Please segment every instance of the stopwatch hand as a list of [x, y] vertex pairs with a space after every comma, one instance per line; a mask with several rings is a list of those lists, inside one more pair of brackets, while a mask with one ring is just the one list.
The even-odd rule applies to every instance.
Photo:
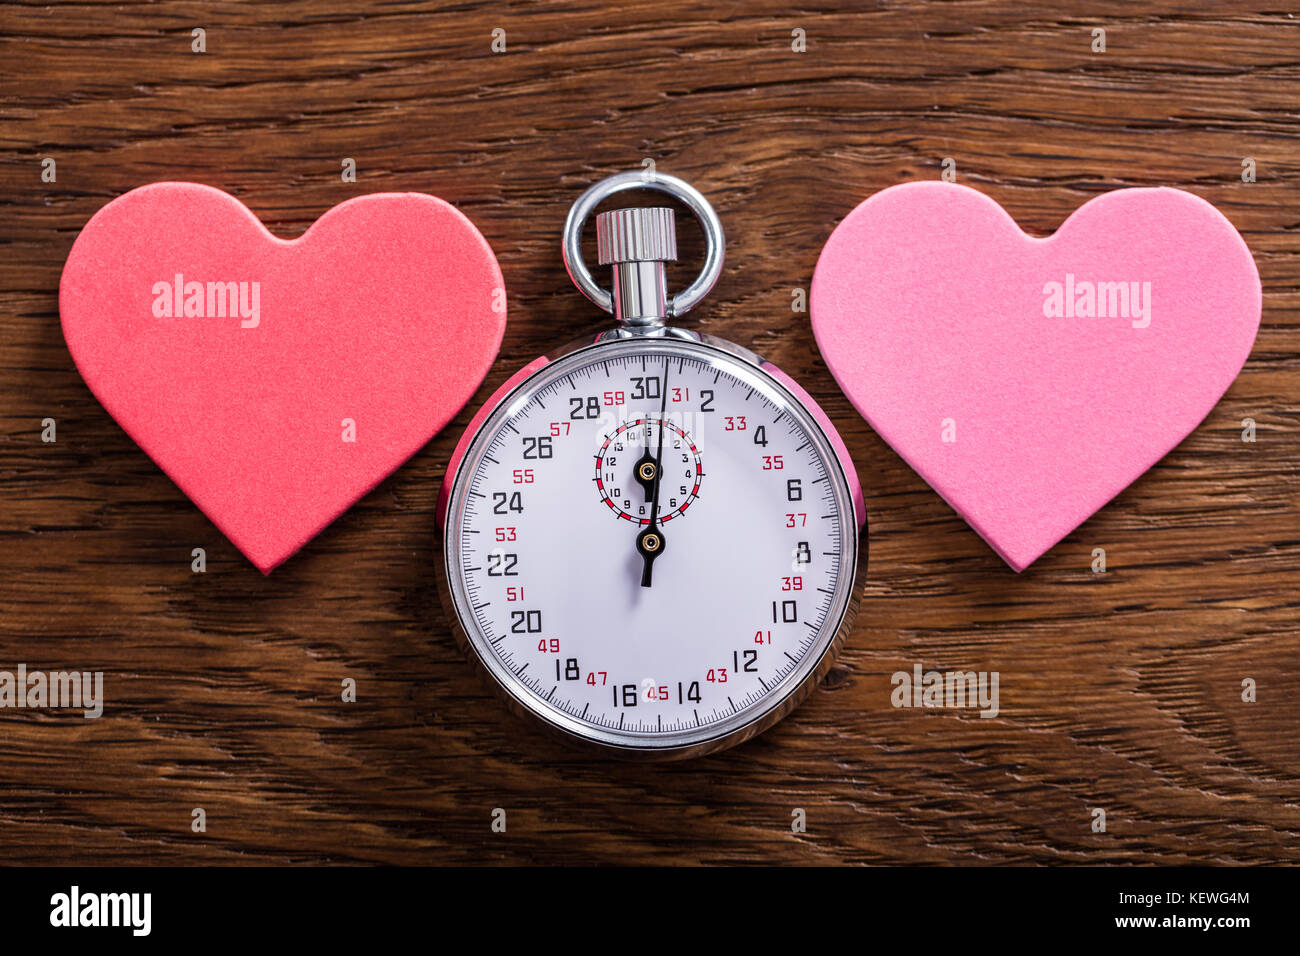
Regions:
[[643, 559], [641, 586], [647, 588], [652, 587], [652, 568], [654, 559], [664, 551], [665, 540], [655, 521], [652, 520], [651, 524], [642, 531], [636, 542], [637, 549]]
[[[669, 368], [669, 359], [665, 358], [664, 373], [661, 385], [661, 406], [659, 420], [659, 430], [657, 450], [653, 462], [653, 471], [652, 506], [649, 524], [637, 537], [636, 546], [643, 559], [641, 586], [647, 588], [652, 587], [652, 568], [655, 557], [662, 553], [666, 542], [657, 522], [659, 506], [659, 495], [662, 473], [662, 460], [664, 429], [668, 392], [667, 384]], [[643, 463], [638, 463], [638, 477], [642, 474]]]

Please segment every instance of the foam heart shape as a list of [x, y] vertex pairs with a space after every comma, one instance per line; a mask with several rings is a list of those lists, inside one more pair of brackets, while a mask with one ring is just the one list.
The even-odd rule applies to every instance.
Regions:
[[1200, 423], [1236, 377], [1252, 347], [1260, 320], [1261, 296], [1258, 272], [1243, 239], [1217, 209], [1190, 193], [1170, 188], [1133, 188], [1102, 194], [1075, 211], [1054, 235], [1040, 240], [1026, 235], [997, 203], [973, 189], [939, 181], [892, 186], [864, 201], [833, 231], [817, 263], [810, 298], [811, 321], [820, 350], [837, 382], [870, 424], [1016, 571], [1021, 571], [1154, 464]]
[[354, 198], [329, 210], [296, 241], [277, 239], [237, 198], [205, 185], [168, 182], [137, 188], [108, 203], [89, 221], [73, 245], [60, 282], [60, 310], [66, 343], [86, 383], [116, 421], [257, 567], [268, 574], [445, 427], [473, 394], [497, 354], [505, 324], [503, 277], [490, 247], [472, 223], [448, 203], [424, 194], [375, 194]]

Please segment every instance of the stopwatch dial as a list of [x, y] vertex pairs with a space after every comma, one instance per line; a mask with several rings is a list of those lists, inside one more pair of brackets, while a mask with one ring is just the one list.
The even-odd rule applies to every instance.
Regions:
[[[650, 525], [655, 475], [659, 475], [661, 500], [658, 521], [665, 523], [682, 516], [699, 496], [703, 471], [701, 455], [692, 438], [681, 425], [656, 414], [625, 421], [605, 437], [596, 455], [594, 482], [600, 499], [616, 517], [641, 525]], [[659, 461], [653, 460], [660, 427], [664, 433], [664, 446]]]
[[804, 406], [757, 368], [718, 349], [692, 343], [630, 342], [593, 346], [544, 367], [490, 415], [466, 452], [448, 511], [447, 568], [456, 608], [475, 651], [506, 690], [533, 713], [573, 734], [621, 748], [666, 748], [724, 736], [775, 708], [818, 664], [846, 611], [857, 539], [847, 484], [826, 438]]

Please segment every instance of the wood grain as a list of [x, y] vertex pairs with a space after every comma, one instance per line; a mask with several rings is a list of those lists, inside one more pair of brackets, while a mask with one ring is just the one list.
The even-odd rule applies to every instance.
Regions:
[[[1300, 860], [1300, 472], [1300, 21], [1234, 4], [1098, 3], [1076, 16], [1039, 2], [741, 4], [350, 4], [296, 0], [280, 3], [0, 4], [0, 667], [103, 669], [108, 703], [99, 721], [59, 712], [0, 711], [0, 850], [16, 863], [943, 863], [1234, 863]], [[758, 349], [802, 380], [840, 426], [866, 485], [872, 542], [864, 608], [838, 667], [799, 712], [759, 740], [692, 764], [641, 768], [575, 754], [508, 715], [460, 658], [433, 590], [434, 502], [451, 449], [475, 406], [515, 368], [602, 320], [571, 288], [557, 257], [566, 206], [597, 177], [648, 158], [699, 186], [716, 204], [729, 232], [728, 271], [698, 315], [698, 327]], [[1245, 371], [1202, 426], [1150, 472], [1023, 574], [1016, 575], [855, 415], [826, 372], [805, 319], [789, 307], [831, 229], [860, 199], [899, 180], [937, 178], [943, 157], [1035, 234], [1047, 234], [1091, 195], [1129, 185], [1179, 185], [1216, 204], [1246, 237], [1264, 280], [1264, 323]], [[136, 185], [165, 178], [202, 180], [238, 195], [280, 236], [294, 237], [333, 204], [366, 191], [425, 190], [457, 203], [497, 249], [510, 291], [510, 323], [500, 360], [472, 406], [428, 447], [268, 579], [256, 572], [121, 431], [82, 384], [62, 341], [56, 307], [60, 269], [77, 231], [102, 204]], [[892, 709], [889, 674], [914, 665], [1001, 672], [1001, 715]], [[359, 681], [358, 703], [338, 700], [343, 677]], [[340, 182], [341, 158], [357, 159], [358, 183]], [[1092, 548], [1105, 547], [1110, 570], [1090, 573]], [[208, 573], [190, 573], [190, 550], [208, 552]], [[44, 417], [58, 420], [58, 443], [39, 440]], [[207, 53], [191, 53], [191, 28], [207, 30]], [[1258, 681], [1258, 703], [1241, 702], [1242, 678]], [[794, 807], [807, 810], [808, 833], [790, 832]], [[494, 807], [508, 810], [506, 834], [489, 829]], [[206, 809], [207, 833], [190, 832], [193, 807]], [[1258, 182], [1242, 183], [1242, 158], [1257, 160]], [[57, 183], [40, 181], [45, 156], [57, 159]], [[1091, 832], [1094, 807], [1108, 811], [1107, 833]], [[1093, 27], [1107, 30], [1107, 52], [1091, 52]], [[489, 49], [495, 27], [506, 29], [507, 53]], [[1240, 441], [1245, 417], [1258, 422], [1258, 441]], [[807, 52], [791, 51], [793, 29], [806, 30]]]

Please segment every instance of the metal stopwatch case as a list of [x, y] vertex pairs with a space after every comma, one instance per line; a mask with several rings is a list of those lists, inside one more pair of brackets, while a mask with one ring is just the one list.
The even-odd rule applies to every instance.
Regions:
[[[453, 455], [437, 509], [445, 549], [438, 570], [441, 595], [458, 642], [513, 710], [573, 742], [624, 758], [670, 759], [717, 751], [754, 736], [787, 715], [824, 676], [852, 623], [858, 604], [857, 569], [865, 547], [865, 510], [857, 475], [836, 430], [807, 393], [780, 369], [741, 346], [671, 324], [709, 293], [725, 259], [722, 226], [712, 207], [697, 190], [676, 177], [632, 172], [603, 179], [580, 197], [568, 214], [563, 243], [564, 262], [579, 291], [618, 319], [618, 326], [540, 357], [510, 378], [476, 415]], [[581, 257], [582, 227], [600, 202], [628, 188], [658, 190], [679, 199], [701, 222], [707, 243], [703, 271], [683, 292], [669, 296], [663, 264], [677, 257], [672, 208], [622, 208], [595, 216], [600, 264], [612, 266], [612, 290], [599, 286]]]

